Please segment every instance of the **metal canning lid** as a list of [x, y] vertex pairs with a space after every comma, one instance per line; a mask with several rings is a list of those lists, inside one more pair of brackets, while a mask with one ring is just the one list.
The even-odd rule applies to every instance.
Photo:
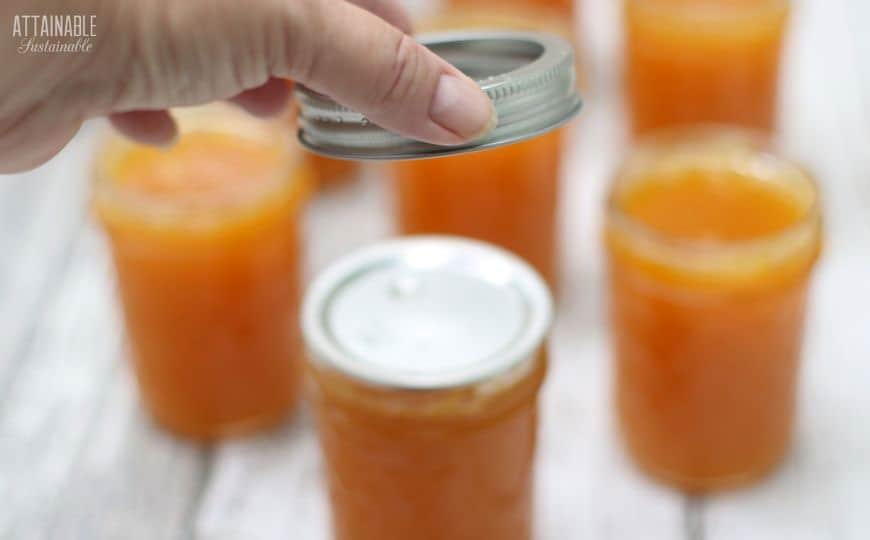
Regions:
[[486, 381], [520, 365], [532, 355], [542, 343], [550, 329], [553, 313], [551, 296], [543, 280], [528, 264], [502, 249], [472, 240], [440, 236], [413, 236], [364, 248], [341, 259], [318, 277], [307, 291], [302, 308], [302, 324], [306, 343], [314, 363], [322, 363], [354, 378], [380, 386], [409, 389], [434, 389], [455, 387]]
[[573, 48], [567, 41], [552, 34], [514, 31], [478, 32], [431, 33], [420, 37], [420, 42], [458, 68], [477, 82], [492, 101], [498, 116], [497, 126], [483, 138], [462, 146], [440, 146], [416, 141], [387, 131], [371, 123], [361, 114], [337, 104], [327, 97], [301, 86], [297, 88], [296, 95], [299, 105], [299, 139], [303, 146], [316, 153], [338, 158], [380, 160], [434, 157], [486, 149], [525, 140], [545, 133], [567, 122], [579, 112], [582, 102], [577, 88]]

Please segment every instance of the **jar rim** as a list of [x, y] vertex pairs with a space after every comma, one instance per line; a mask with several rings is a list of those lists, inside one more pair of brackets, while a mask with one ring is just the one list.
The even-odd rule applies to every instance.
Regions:
[[254, 142], [275, 150], [278, 157], [273, 172], [269, 173], [266, 181], [240, 186], [223, 186], [215, 193], [197, 197], [195, 205], [174, 197], [154, 193], [118, 182], [113, 167], [139, 144], [123, 136], [107, 125], [99, 136], [92, 162], [93, 179], [92, 199], [100, 214], [108, 208], [157, 222], [169, 218], [195, 222], [223, 216], [245, 210], [264, 198], [283, 189], [299, 190], [301, 196], [307, 191], [306, 173], [294, 174], [294, 169], [302, 167], [301, 150], [292, 148], [292, 125], [282, 126], [284, 118], [269, 120], [254, 118], [228, 104], [216, 102], [204, 105], [172, 109], [182, 136], [194, 133], [221, 134]]
[[[764, 251], [775, 245], [809, 236], [817, 236], [821, 221], [820, 194], [818, 184], [812, 174], [803, 166], [779, 151], [769, 135], [761, 131], [728, 125], [700, 124], [659, 130], [641, 138], [628, 153], [627, 157], [618, 169], [608, 190], [606, 209], [607, 226], [617, 229], [631, 239], [640, 241], [681, 257], [704, 258], [723, 256], [737, 256]], [[740, 164], [746, 165], [746, 160], [765, 160], [753, 164], [773, 167], [768, 174], [777, 176], [774, 181], [794, 183], [792, 187], [801, 190], [805, 200], [800, 217], [783, 229], [745, 239], [729, 241], [714, 241], [689, 238], [679, 238], [651, 227], [624, 211], [619, 202], [620, 188], [624, 189], [632, 177], [642, 175], [645, 168], [664, 157], [674, 157], [680, 151], [692, 154], [686, 164], [698, 164], [698, 159], [715, 156], [727, 147], [718, 145], [725, 145], [737, 152], [721, 165], [736, 167]], [[750, 177], [763, 181], [750, 173]]]

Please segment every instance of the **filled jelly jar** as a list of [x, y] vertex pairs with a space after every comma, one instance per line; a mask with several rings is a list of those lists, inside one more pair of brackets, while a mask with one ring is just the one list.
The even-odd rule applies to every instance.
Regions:
[[460, 539], [531, 540], [532, 531], [533, 470], [537, 425], [537, 398], [547, 367], [544, 341], [551, 325], [552, 303], [545, 283], [526, 263], [500, 249], [477, 242], [447, 237], [411, 237], [373, 246], [347, 256], [323, 273], [308, 290], [303, 311], [311, 399], [326, 466], [335, 540], [456, 540]]
[[306, 167], [309, 171], [314, 181], [319, 188], [328, 189], [332, 187], [345, 184], [360, 177], [361, 173], [361, 164], [357, 161], [331, 158], [308, 152], [305, 152], [304, 158]]
[[302, 348], [297, 315], [301, 293], [299, 219], [308, 188], [299, 154], [288, 150], [290, 133], [285, 122], [258, 121], [226, 105], [215, 105], [174, 111], [182, 134], [171, 148], [161, 149], [139, 145], [110, 134], [97, 155], [93, 205], [110, 242], [133, 363], [144, 402], [160, 424], [181, 435], [205, 440], [255, 431], [281, 421], [297, 402]]
[[557, 17], [571, 20], [576, 12], [576, 6], [574, 0], [447, 0], [447, 5], [453, 8], [481, 10], [487, 10], [493, 13], [514, 12], [525, 13], [532, 17], [540, 16]]
[[536, 268], [553, 288], [557, 285], [559, 261], [558, 215], [561, 165], [565, 135], [563, 128], [526, 141], [479, 152], [421, 160], [395, 162], [392, 166], [393, 196], [398, 230], [405, 234], [443, 234], [464, 236], [496, 244], [522, 257]]
[[789, 0], [623, 0], [624, 11], [626, 88], [630, 122], [635, 135], [660, 128], [698, 123], [730, 123], [770, 132], [774, 129], [782, 44], [790, 8]]
[[608, 258], [612, 342], [616, 365], [615, 398], [618, 419], [628, 451], [641, 468], [664, 482], [693, 492], [724, 488], [753, 482], [780, 462], [788, 448], [792, 431], [808, 289], [813, 268], [820, 253], [822, 233], [816, 184], [804, 169], [774, 153], [763, 136], [733, 128], [699, 127], [658, 134], [640, 143], [616, 177], [610, 195], [605, 231]]

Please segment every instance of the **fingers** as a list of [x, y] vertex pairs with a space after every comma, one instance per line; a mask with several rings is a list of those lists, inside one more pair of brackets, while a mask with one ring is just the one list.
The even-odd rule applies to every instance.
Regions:
[[110, 120], [113, 126], [120, 132], [128, 137], [141, 143], [157, 146], [170, 146], [177, 137], [177, 128], [175, 122], [166, 110], [149, 111], [134, 111], [112, 114]]
[[[176, 124], [167, 110], [146, 110], [117, 113], [110, 115], [110, 121], [117, 130], [126, 136], [138, 142], [158, 146], [168, 146], [174, 142], [178, 134]], [[289, 98], [290, 89], [284, 80], [277, 79], [270, 79], [267, 83], [259, 87], [245, 91], [232, 98], [232, 102], [240, 106], [253, 115], [266, 117], [280, 113], [285, 108]]]
[[[129, 138], [139, 143], [163, 147], [171, 146], [178, 137], [178, 129], [174, 120], [167, 110], [152, 111], [132, 111], [111, 114], [109, 118], [110, 122], [117, 131]], [[241, 107], [254, 116], [265, 117], [277, 115], [285, 109], [289, 100], [290, 88], [286, 81], [278, 79], [272, 79], [260, 87], [245, 91], [230, 99], [231, 102]]]
[[[268, 115], [279, 111], [288, 99], [286, 87], [274, 78], [292, 78], [366, 115], [374, 123], [409, 137], [441, 145], [455, 145], [480, 137], [495, 125], [494, 107], [476, 83], [400, 30], [411, 26], [396, 0], [356, 0], [394, 23], [343, 0], [260, 0], [254, 4], [232, 0], [208, 2], [176, 2], [167, 0], [144, 3], [123, 18], [124, 36], [129, 42], [114, 71], [125, 74], [117, 89], [109, 89], [110, 106], [96, 114], [125, 113], [112, 119], [121, 130], [140, 140], [163, 145], [175, 135], [175, 126], [164, 112], [143, 113], [228, 98], [256, 115]], [[91, 67], [105, 70], [105, 63]]]
[[496, 119], [492, 104], [474, 81], [402, 32], [378, 17], [354, 5], [338, 0], [317, 0], [307, 2], [306, 23], [293, 29], [300, 34], [293, 37], [295, 48], [287, 59], [295, 79], [347, 106], [362, 112], [373, 122], [385, 128], [413, 138], [441, 145], [456, 145], [482, 136], [494, 126]]
[[38, 107], [23, 115], [11, 124], [0, 130], [0, 174], [6, 174], [26, 171], [44, 163], [60, 152], [78, 131], [83, 120], [79, 117], [71, 116], [69, 112], [52, 107]]
[[240, 106], [250, 113], [256, 116], [266, 117], [276, 115], [284, 110], [290, 98], [290, 89], [286, 81], [275, 78], [270, 78], [265, 84], [253, 89], [245, 91], [230, 99], [232, 102]]
[[413, 26], [410, 18], [407, 12], [397, 0], [349, 0], [354, 4], [374, 14], [395, 26], [404, 33], [409, 34], [413, 33]]

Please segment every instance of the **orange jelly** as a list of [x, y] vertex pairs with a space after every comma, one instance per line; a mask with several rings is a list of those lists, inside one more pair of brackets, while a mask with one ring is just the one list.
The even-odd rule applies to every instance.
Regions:
[[486, 9], [496, 16], [505, 11], [512, 11], [525, 12], [533, 17], [540, 15], [558, 16], [571, 18], [574, 14], [574, 0], [448, 0], [447, 5], [454, 8]]
[[371, 388], [333, 372], [313, 370], [313, 399], [322, 450], [326, 459], [335, 540], [531, 540], [532, 532], [533, 461], [537, 428], [537, 394], [544, 376], [546, 363], [542, 352], [530, 362], [530, 370], [510, 385], [487, 396], [474, 387], [448, 391], [400, 391]]
[[484, 151], [430, 159], [396, 162], [394, 166], [396, 214], [400, 231], [406, 234], [431, 233], [466, 236], [499, 245], [524, 258], [540, 272], [551, 286], [556, 286], [558, 272], [557, 233], [560, 161], [562, 148], [563, 128], [538, 137], [517, 143]]
[[352, 253], [319, 276], [307, 292], [303, 312], [311, 401], [325, 458], [335, 540], [528, 540], [532, 538], [533, 471], [537, 426], [537, 398], [547, 367], [544, 341], [551, 325], [552, 303], [545, 282], [526, 264], [502, 250], [478, 242], [448, 237], [409, 237]]
[[781, 47], [789, 9], [789, 0], [624, 0], [624, 16], [626, 32], [626, 83], [632, 128], [635, 134], [662, 127], [703, 122], [732, 123], [769, 131], [774, 127]]
[[[574, 0], [447, 0], [447, 10], [466, 10], [470, 13], [486, 13], [491, 22], [495, 22], [506, 13], [511, 15], [513, 19], [525, 18], [529, 28], [540, 28], [540, 22], [549, 23], [558, 18], [562, 19], [561, 24], [571, 27], [575, 9]], [[515, 24], [508, 24], [505, 28], [514, 28]], [[490, 26], [494, 28], [503, 26]]]
[[768, 152], [760, 140], [746, 133], [711, 129], [669, 134], [640, 144], [612, 188], [606, 231], [610, 275], [611, 319], [616, 368], [616, 404], [624, 438], [635, 461], [653, 476], [683, 489], [700, 491], [734, 486], [755, 480], [779, 462], [788, 448], [794, 417], [795, 395], [809, 277], [820, 250], [821, 230], [815, 184], [802, 169]]
[[310, 172], [318, 187], [325, 188], [338, 185], [352, 180], [360, 174], [361, 165], [358, 161], [330, 158], [309, 152], [305, 152], [305, 158], [306, 167]]
[[297, 165], [299, 156], [287, 155], [287, 129], [250, 118], [221, 105], [178, 111], [183, 135], [172, 148], [164, 150], [132, 144], [117, 137], [109, 138], [98, 160], [94, 203], [96, 212], [109, 236], [136, 374], [145, 403], [159, 422], [180, 435], [203, 439], [239, 434], [270, 425], [284, 418], [297, 400], [301, 343], [298, 328], [300, 253], [298, 220], [305, 193], [305, 180]]

